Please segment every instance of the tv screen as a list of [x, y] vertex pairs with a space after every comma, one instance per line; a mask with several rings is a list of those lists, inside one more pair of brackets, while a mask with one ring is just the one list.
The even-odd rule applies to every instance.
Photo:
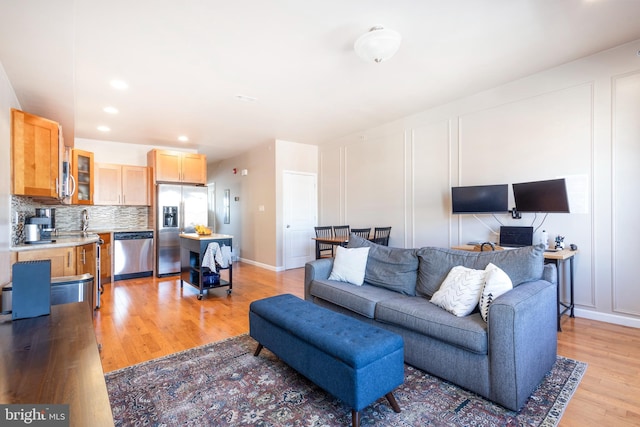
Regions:
[[452, 213], [454, 214], [500, 213], [508, 211], [508, 184], [501, 184], [499, 185], [465, 186], [457, 187], [452, 187], [451, 191], [452, 199]]
[[514, 183], [513, 188], [514, 198], [517, 212], [562, 213], [570, 213], [565, 178], [559, 179], [520, 183]]

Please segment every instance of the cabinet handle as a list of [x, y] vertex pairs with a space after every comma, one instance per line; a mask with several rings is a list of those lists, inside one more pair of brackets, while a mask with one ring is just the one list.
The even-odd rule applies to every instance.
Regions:
[[67, 254], [68, 259], [67, 263], [67, 267], [70, 268], [71, 266], [71, 254], [70, 250]]
[[127, 205], [126, 204], [126, 195], [121, 196], [123, 197], [123, 204]]
[[82, 263], [85, 264], [86, 264], [86, 251], [84, 248], [82, 251]]

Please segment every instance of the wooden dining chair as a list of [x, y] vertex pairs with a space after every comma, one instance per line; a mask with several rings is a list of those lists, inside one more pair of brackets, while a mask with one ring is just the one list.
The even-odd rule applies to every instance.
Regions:
[[371, 231], [371, 227], [367, 228], [357, 228], [351, 229], [351, 233], [368, 240], [370, 236]]
[[375, 227], [374, 230], [374, 237], [372, 240], [373, 242], [381, 245], [388, 246], [390, 232], [392, 227]]
[[[333, 245], [316, 241], [316, 259], [319, 259], [326, 255], [329, 257], [333, 257]], [[333, 238], [333, 226], [318, 226], [314, 227], [316, 236], [318, 238]]]
[[344, 238], [342, 239], [346, 240], [341, 245], [342, 247], [346, 246], [350, 233], [350, 226], [348, 225], [343, 225], [339, 226], [333, 226], [334, 237]]
[[343, 225], [339, 226], [333, 226], [333, 232], [335, 237], [343, 237], [348, 238], [348, 237], [350, 233], [350, 226], [348, 225]]

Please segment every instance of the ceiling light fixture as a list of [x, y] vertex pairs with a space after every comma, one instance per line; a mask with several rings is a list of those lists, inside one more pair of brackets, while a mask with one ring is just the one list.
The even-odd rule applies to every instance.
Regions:
[[372, 61], [378, 63], [388, 60], [398, 51], [402, 38], [400, 34], [396, 31], [379, 26], [374, 26], [369, 31], [358, 38], [354, 44], [354, 49], [361, 58], [367, 61]]
[[188, 136], [182, 135], [178, 137], [178, 140], [181, 142], [188, 142], [189, 140]]
[[101, 126], [103, 125], [99, 126], [98, 125], [97, 129], [102, 132], [109, 132], [111, 129], [107, 126]]
[[109, 114], [116, 114], [120, 111], [116, 108], [111, 106], [108, 106], [104, 108], [103, 111]]
[[121, 80], [112, 80], [110, 83], [113, 88], [116, 89], [120, 90], [124, 90], [128, 88], [128, 84], [125, 82]]
[[256, 102], [257, 100], [257, 98], [245, 95], [239, 94], [235, 96], [237, 99], [246, 102]]

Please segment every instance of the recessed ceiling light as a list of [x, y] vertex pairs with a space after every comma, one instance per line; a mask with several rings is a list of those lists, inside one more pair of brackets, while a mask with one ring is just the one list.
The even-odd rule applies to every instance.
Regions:
[[128, 88], [128, 84], [125, 82], [121, 80], [112, 80], [110, 83], [113, 88], [120, 90], [124, 90]]
[[100, 125], [102, 126], [98, 126], [97, 129], [102, 132], [109, 132], [111, 130], [108, 126]]
[[116, 108], [111, 106], [108, 106], [104, 108], [103, 111], [110, 114], [116, 114], [120, 111]]
[[256, 102], [257, 100], [257, 98], [249, 96], [239, 94], [235, 96], [237, 97], [236, 98], [242, 101], [249, 102]]
[[188, 142], [189, 140], [188, 136], [182, 135], [178, 137], [178, 140], [182, 142]]

